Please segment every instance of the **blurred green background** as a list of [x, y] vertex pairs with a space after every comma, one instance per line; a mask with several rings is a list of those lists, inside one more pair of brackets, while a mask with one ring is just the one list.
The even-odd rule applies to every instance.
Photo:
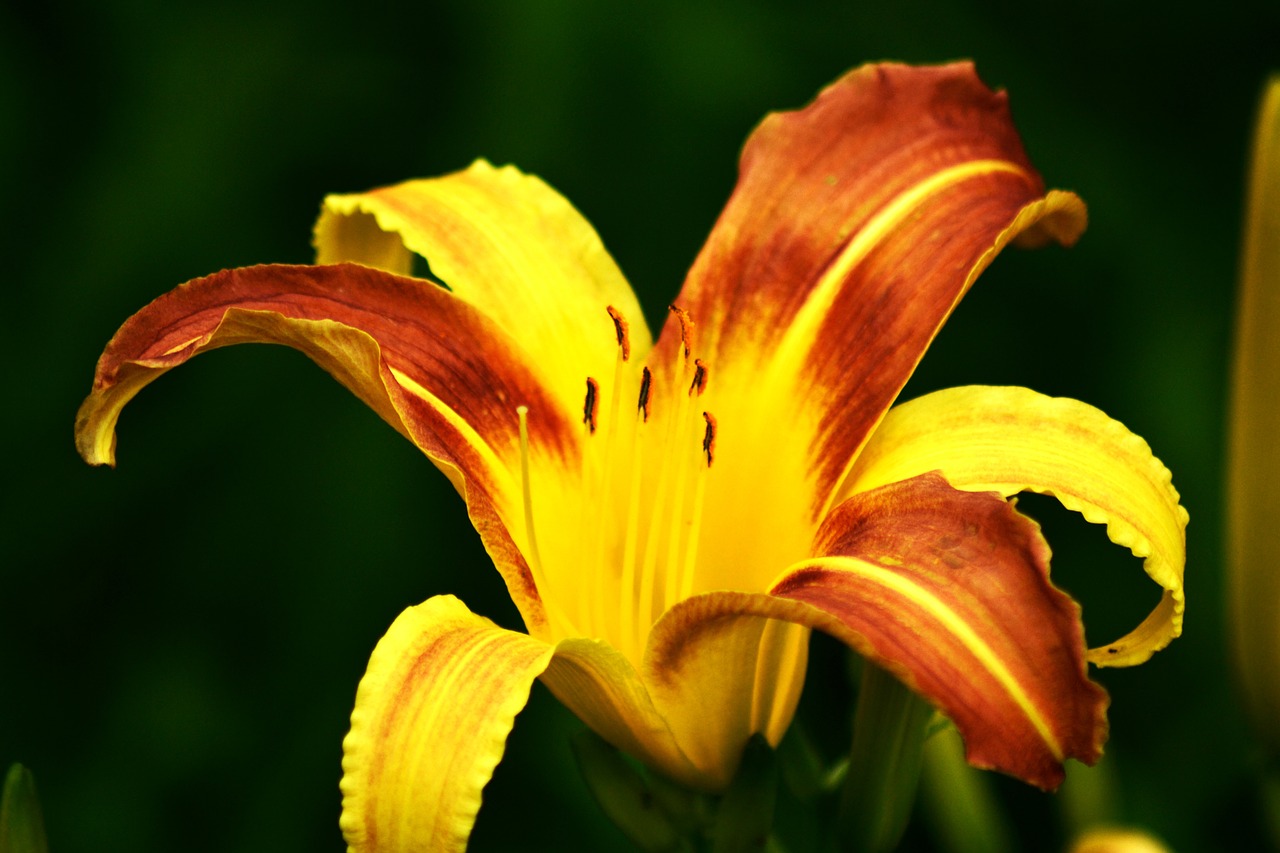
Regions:
[[[1158, 3], [696, 2], [425, 2], [399, 8], [338, 2], [80, 3], [53, 0], [39, 9], [0, 5], [0, 163], [6, 296], [0, 318], [6, 408], [0, 488], [0, 765], [20, 759], [36, 772], [53, 851], [338, 850], [340, 747], [356, 686], [371, 647], [402, 608], [447, 591], [510, 628], [520, 623], [450, 487], [414, 449], [304, 358], [283, 348], [240, 347], [198, 360], [144, 392], [122, 417], [117, 471], [89, 469], [75, 456], [70, 428], [102, 346], [128, 314], [180, 282], [227, 266], [310, 259], [309, 230], [323, 195], [460, 169], [477, 156], [514, 163], [555, 185], [594, 223], [656, 323], [733, 185], [739, 145], [767, 110], [798, 107], [848, 67], [883, 57], [925, 63], [972, 56], [987, 83], [1007, 88], [1028, 150], [1050, 185], [1078, 190], [1091, 206], [1091, 227], [1076, 249], [1006, 253], [961, 306], [905, 394], [962, 383], [1016, 383], [1094, 403], [1144, 436], [1172, 469], [1190, 515], [1186, 636], [1141, 668], [1096, 674], [1113, 695], [1108, 763], [1121, 787], [1113, 815], [1149, 827], [1183, 851], [1224, 849], [1228, 830], [1259, 836], [1251, 751], [1225, 665], [1221, 522], [1222, 427], [1245, 157], [1255, 101], [1267, 71], [1280, 67], [1280, 3], [1221, 3], [1192, 15]], [[472, 849], [611, 849], [621, 836], [601, 818], [573, 768], [565, 737], [579, 725], [538, 685], [485, 798]], [[1091, 641], [1105, 642], [1132, 626], [1157, 598], [1136, 560], [1045, 499], [1024, 501], [1055, 547], [1055, 578], [1082, 600]], [[833, 749], [844, 744], [842, 656], [820, 645], [803, 714]], [[1000, 779], [1028, 850], [1059, 849], [1064, 832], [1053, 798]], [[929, 835], [915, 830], [907, 843], [928, 850]]]

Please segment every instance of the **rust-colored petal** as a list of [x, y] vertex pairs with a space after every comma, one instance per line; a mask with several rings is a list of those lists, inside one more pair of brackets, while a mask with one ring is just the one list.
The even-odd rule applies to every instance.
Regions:
[[[697, 323], [696, 352], [711, 364], [719, 393], [742, 401], [741, 408], [718, 401], [717, 415], [727, 423], [753, 421], [775, 430], [780, 416], [814, 437], [811, 466], [818, 484], [813, 514], [819, 518], [834, 486], [908, 378], [949, 312], [997, 252], [1010, 241], [1072, 243], [1084, 227], [1084, 205], [1071, 193], [1045, 193], [1011, 123], [1005, 95], [988, 90], [968, 63], [926, 68], [886, 65], [865, 66], [838, 80], [802, 111], [770, 115], [752, 135], [743, 151], [738, 185], [691, 271], [677, 302]], [[680, 329], [668, 321], [661, 351], [670, 354]]]
[[538, 633], [546, 622], [533, 578], [518, 545], [523, 539], [517, 406], [526, 405], [538, 453], [572, 456], [577, 435], [519, 349], [478, 310], [432, 284], [352, 264], [327, 266], [262, 266], [230, 270], [187, 283], [154, 301], [130, 318], [110, 341], [98, 363], [92, 392], [82, 405], [76, 423], [77, 447], [89, 463], [114, 465], [116, 421], [123, 406], [146, 384], [205, 350], [238, 343], [264, 342], [288, 345], [305, 353], [424, 451], [464, 495], [472, 518], [531, 630]]
[[1077, 605], [1048, 581], [1049, 550], [1036, 525], [996, 494], [957, 491], [938, 474], [928, 474], [851, 497], [828, 516], [816, 539], [815, 552], [828, 555], [796, 568], [772, 588], [773, 595], [807, 603], [837, 618], [859, 649], [893, 672], [952, 719], [965, 740], [968, 760], [977, 766], [999, 769], [1044, 788], [1054, 788], [1063, 780], [1062, 761], [1071, 757], [1091, 764], [1099, 758], [1106, 733], [1106, 694], [1086, 676], [1084, 638]]
[[464, 850], [481, 802], [481, 793], [502, 756], [515, 717], [527, 702], [532, 683], [552, 659], [553, 647], [526, 635], [506, 630], [472, 613], [453, 596], [438, 596], [401, 613], [375, 648], [359, 687], [349, 733], [344, 741], [342, 830], [352, 853]]
[[1081, 513], [1088, 521], [1105, 524], [1109, 538], [1143, 559], [1144, 569], [1163, 589], [1159, 603], [1133, 631], [1121, 638], [1090, 650], [1088, 660], [1098, 666], [1128, 666], [1142, 663], [1180, 634], [1185, 603], [1183, 576], [1186, 556], [1185, 529], [1189, 520], [1169, 471], [1143, 439], [1093, 406], [1067, 398], [1052, 398], [1021, 387], [967, 386], [936, 391], [895, 407], [880, 424], [840, 491], [848, 495], [937, 470], [956, 488], [974, 491], [993, 491], [1007, 497], [1028, 490], [1053, 495], [1067, 508]]
[[[709, 769], [718, 761], [730, 774], [746, 736], [757, 730], [780, 736], [794, 710], [794, 677], [804, 669], [803, 648], [792, 647], [789, 654], [761, 654], [772, 627], [784, 621], [826, 632], [890, 671], [949, 716], [965, 738], [968, 760], [976, 766], [1000, 770], [1047, 789], [1059, 785], [1066, 757], [1094, 763], [1106, 736], [1106, 694], [1085, 675], [1083, 632], [1077, 605], [1048, 582], [1048, 549], [1035, 525], [997, 495], [956, 491], [935, 473], [854, 496], [830, 514], [816, 541], [818, 556], [792, 566], [767, 593], [713, 592], [693, 597], [670, 609], [654, 627], [645, 660], [650, 696], [694, 762]], [[774, 628], [774, 643], [787, 637]]]

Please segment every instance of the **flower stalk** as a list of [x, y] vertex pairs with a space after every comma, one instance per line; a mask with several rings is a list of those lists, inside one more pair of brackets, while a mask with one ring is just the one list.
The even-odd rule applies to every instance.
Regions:
[[858, 695], [848, 773], [842, 793], [839, 819], [842, 841], [851, 853], [888, 853], [896, 847], [911, 816], [921, 771], [924, 743], [933, 709], [895, 677], [879, 667], [868, 663], [864, 666]]
[[947, 853], [1009, 853], [1014, 850], [1013, 831], [986, 774], [969, 766], [964, 759], [963, 744], [955, 729], [948, 725], [932, 733], [926, 741], [921, 782], [922, 804], [939, 847]]

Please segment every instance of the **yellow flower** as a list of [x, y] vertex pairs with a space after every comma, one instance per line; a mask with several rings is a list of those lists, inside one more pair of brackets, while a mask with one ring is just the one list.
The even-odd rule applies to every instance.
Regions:
[[[280, 342], [305, 352], [420, 448], [456, 486], [529, 631], [504, 630], [445, 595], [403, 612], [376, 648], [360, 685], [345, 748], [342, 827], [353, 850], [462, 849], [510, 728], [536, 677], [602, 737], [677, 781], [711, 791], [726, 786], [752, 733], [777, 743], [791, 720], [804, 677], [808, 629], [825, 630], [897, 676], [950, 717], [966, 739], [968, 761], [1053, 788], [1068, 757], [1094, 762], [1106, 736], [1105, 693], [1085, 675], [1085, 660], [1120, 666], [1143, 661], [1181, 631], [1185, 515], [1167, 472], [1140, 438], [1089, 405], [1016, 388], [970, 387], [944, 391], [889, 409], [941, 324], [980, 272], [1009, 241], [1073, 243], [1085, 225], [1084, 205], [1072, 193], [1045, 192], [1009, 120], [1005, 95], [987, 90], [967, 64], [930, 68], [878, 65], [848, 73], [803, 110], [768, 116], [745, 145], [738, 184], [654, 343], [629, 287], [587, 221], [539, 179], [480, 161], [461, 173], [326, 200], [316, 231], [317, 266], [264, 266], [226, 271], [182, 285], [130, 318], [108, 345], [76, 426], [80, 452], [92, 463], [114, 462], [114, 428], [121, 406], [159, 374], [210, 348], [248, 341]], [[1077, 605], [1048, 582], [1048, 545], [1005, 498], [1026, 489], [1054, 494], [1141, 557], [1164, 593], [1158, 608], [1129, 636], [1087, 652]], [[433, 281], [408, 277], [415, 253], [428, 261]]]
[[1277, 531], [1280, 497], [1273, 482], [1278, 469], [1275, 441], [1280, 429], [1280, 77], [1271, 80], [1262, 101], [1255, 138], [1247, 205], [1236, 335], [1227, 486], [1230, 621], [1237, 673], [1254, 727], [1273, 756], [1280, 756], [1280, 535]]

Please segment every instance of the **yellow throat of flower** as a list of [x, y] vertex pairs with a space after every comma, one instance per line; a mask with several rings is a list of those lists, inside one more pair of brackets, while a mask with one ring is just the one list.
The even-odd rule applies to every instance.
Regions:
[[528, 407], [519, 406], [524, 550], [547, 612], [553, 640], [573, 636], [600, 638], [610, 642], [638, 664], [651, 625], [665, 610], [695, 593], [700, 539], [709, 481], [715, 474], [717, 420], [702, 404], [710, 379], [710, 367], [692, 352], [693, 319], [673, 305], [683, 333], [674, 369], [665, 378], [632, 361], [627, 319], [615, 307], [608, 308], [619, 344], [612, 378], [605, 382], [586, 376], [579, 470], [553, 472], [535, 463], [529, 446]]

